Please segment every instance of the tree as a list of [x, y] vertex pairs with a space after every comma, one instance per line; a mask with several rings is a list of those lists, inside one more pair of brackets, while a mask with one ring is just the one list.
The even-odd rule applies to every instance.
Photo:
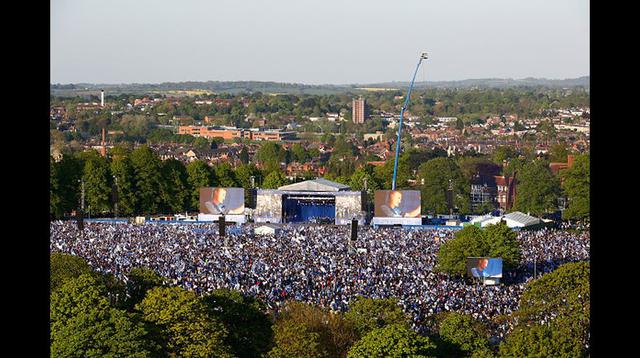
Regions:
[[265, 313], [265, 306], [257, 299], [250, 296], [245, 297], [238, 291], [234, 291], [223, 289], [219, 289], [204, 297], [203, 301], [210, 311], [211, 315], [215, 316], [218, 320], [224, 324], [229, 333], [225, 341], [235, 356], [242, 357], [257, 357], [266, 353], [269, 349], [271, 345], [273, 337], [273, 332], [270, 319]]
[[245, 205], [249, 205], [251, 202], [251, 195], [253, 195], [252, 188], [253, 190], [252, 184], [251, 177], [254, 177], [254, 185], [257, 185], [258, 181], [256, 180], [260, 177], [260, 172], [254, 164], [245, 164], [238, 166], [235, 170], [235, 177], [239, 185], [245, 189]]
[[147, 146], [140, 146], [131, 153], [131, 162], [134, 172], [135, 183], [137, 198], [137, 202], [140, 209], [136, 211], [146, 214], [154, 214], [158, 212], [162, 203], [162, 199], [160, 194], [161, 182], [161, 162], [158, 156]]
[[64, 210], [61, 205], [62, 199], [60, 193], [59, 179], [57, 175], [57, 164], [54, 160], [52, 156], [50, 156], [50, 186], [49, 190], [50, 198], [50, 216], [59, 218], [64, 214]]
[[572, 333], [562, 326], [550, 325], [534, 325], [530, 327], [523, 327], [517, 328], [509, 334], [499, 348], [499, 356], [504, 357], [580, 357], [588, 356], [585, 351], [584, 347], [580, 341], [573, 338]]
[[418, 172], [418, 180], [421, 185], [421, 194], [423, 210], [427, 209], [432, 210], [436, 213], [448, 213], [447, 192], [451, 186], [453, 189], [453, 205], [462, 213], [466, 213], [470, 212], [470, 184], [465, 178], [462, 172], [455, 162], [448, 158], [436, 158], [420, 165]]
[[365, 335], [375, 329], [394, 324], [408, 326], [408, 318], [399, 305], [396, 298], [380, 299], [365, 298], [360, 296], [350, 303], [349, 311], [345, 313], [346, 320], [350, 322], [360, 337]]
[[548, 212], [554, 211], [557, 207], [557, 200], [559, 196], [560, 188], [559, 180], [553, 175], [548, 167], [547, 163], [541, 160], [536, 160], [526, 164], [519, 173], [517, 177], [518, 179], [516, 199], [514, 205], [514, 210], [520, 211], [538, 216]]
[[297, 143], [292, 146], [291, 151], [293, 159], [293, 160], [301, 163], [305, 163], [309, 158], [309, 156], [305, 148], [299, 143]]
[[282, 147], [276, 143], [272, 142], [266, 142], [258, 149], [255, 155], [255, 159], [260, 162], [265, 173], [270, 173], [280, 169], [280, 163], [285, 161], [286, 154]]
[[126, 285], [127, 298], [125, 305], [130, 310], [143, 300], [146, 294], [150, 289], [164, 285], [164, 279], [154, 271], [145, 267], [137, 267], [132, 269], [131, 269], [127, 276], [128, 278]]
[[51, 356], [80, 357], [126, 356], [139, 357], [150, 357], [160, 348], [150, 338], [144, 325], [132, 316], [123, 311], [110, 307], [105, 294], [106, 289], [93, 274], [83, 274], [78, 277], [68, 281], [57, 290], [52, 293], [50, 306]]
[[276, 189], [281, 186], [286, 185], [288, 182], [287, 178], [284, 175], [281, 170], [274, 170], [268, 175], [266, 177], [263, 182], [262, 187], [266, 189]]
[[437, 257], [437, 264], [436, 269], [445, 272], [456, 275], [464, 275], [466, 272], [466, 261], [468, 257], [481, 257], [486, 255], [491, 250], [488, 244], [484, 239], [482, 229], [472, 225], [468, 225], [455, 233], [454, 239], [444, 242], [440, 247]]
[[375, 329], [367, 334], [352, 347], [347, 356], [348, 358], [391, 357], [434, 357], [436, 346], [428, 337], [421, 336], [408, 328], [404, 325], [393, 324], [382, 328]]
[[[590, 262], [577, 262], [562, 265], [554, 271], [528, 283], [521, 297], [518, 310], [514, 314], [518, 321], [520, 326], [527, 326], [539, 324], [550, 325], [562, 329], [562, 334], [568, 336], [567, 341], [577, 341], [583, 348], [589, 344], [590, 318]], [[546, 331], [540, 329], [536, 334]]]
[[489, 249], [489, 251], [485, 256], [502, 258], [504, 267], [506, 270], [515, 269], [520, 264], [522, 255], [520, 245], [517, 239], [517, 234], [507, 226], [505, 222], [499, 222], [499, 223], [487, 226], [484, 230], [483, 235]]
[[303, 324], [292, 321], [287, 320], [274, 324], [274, 346], [266, 357], [273, 358], [295, 358], [299, 357], [320, 358], [329, 357], [329, 355], [320, 343], [319, 334], [314, 332], [310, 332], [308, 328]]
[[370, 202], [374, 196], [375, 190], [380, 190], [382, 186], [374, 175], [372, 166], [364, 166], [356, 169], [349, 179], [348, 185], [354, 190], [365, 190], [365, 182], [366, 180], [367, 192], [366, 190], [367, 197], [367, 201]]
[[183, 163], [173, 158], [162, 162], [161, 167], [161, 174], [162, 178], [161, 185], [161, 192], [163, 207], [164, 209], [174, 213], [183, 211], [190, 205], [190, 193], [187, 178], [187, 171]]
[[504, 161], [509, 161], [517, 157], [517, 153], [514, 149], [514, 148], [507, 146], [499, 146], [494, 150], [493, 155], [493, 160], [496, 164], [501, 165], [502, 165]]
[[135, 183], [135, 173], [131, 161], [129, 152], [122, 148], [118, 150], [116, 146], [112, 152], [112, 159], [110, 165], [111, 172], [117, 182], [116, 189], [116, 198], [118, 205], [118, 210], [119, 214], [128, 215], [132, 215], [136, 213], [138, 204]]
[[568, 205], [563, 214], [563, 218], [568, 219], [588, 219], [590, 214], [590, 158], [589, 153], [577, 156], [572, 167], [562, 172], [563, 180], [562, 187], [567, 196]]
[[237, 180], [236, 182], [235, 174], [230, 164], [225, 162], [219, 164], [214, 167], [214, 172], [218, 182], [218, 185], [222, 187], [234, 187], [238, 185]]
[[199, 206], [200, 192], [200, 188], [205, 187], [209, 187], [213, 185], [214, 179], [212, 171], [208, 165], [203, 161], [197, 160], [190, 163], [186, 166], [187, 174], [187, 181], [191, 192], [190, 199], [190, 210], [198, 210]]
[[566, 145], [559, 143], [552, 145], [549, 150], [549, 161], [552, 162], [566, 162], [569, 152], [566, 146]]
[[65, 283], [70, 280], [78, 277], [83, 274], [88, 274], [92, 273], [92, 269], [84, 259], [80, 257], [64, 253], [50, 253], [50, 293], [61, 287]]
[[456, 348], [457, 352], [453, 351], [447, 352], [446, 356], [469, 356], [475, 352], [480, 351], [488, 347], [488, 332], [487, 327], [469, 315], [455, 312], [449, 312], [445, 317], [439, 326], [439, 335], [442, 340]]
[[72, 211], [79, 208], [80, 180], [82, 176], [84, 164], [82, 160], [77, 156], [71, 153], [63, 154], [62, 160], [54, 166], [55, 181], [56, 185], [53, 189], [56, 196], [59, 200], [58, 205], [55, 209], [56, 213], [61, 215]]
[[177, 287], [156, 287], [148, 291], [143, 301], [136, 306], [145, 320], [159, 326], [162, 332], [163, 350], [170, 355], [189, 357], [230, 357], [229, 347], [224, 344], [227, 334], [225, 327], [216, 319], [208, 314], [207, 308], [197, 297], [194, 292]]
[[493, 225], [487, 226], [484, 230], [472, 225], [466, 226], [462, 229], [456, 232], [454, 239], [447, 241], [440, 246], [437, 258], [437, 270], [449, 273], [455, 275], [464, 275], [466, 272], [466, 261], [468, 257], [502, 257], [505, 269], [515, 268], [519, 265], [521, 257], [521, 251], [519, 243], [516, 239], [516, 234], [503, 223]]
[[305, 327], [305, 332], [317, 334], [317, 341], [329, 357], [344, 357], [358, 337], [351, 323], [338, 313], [332, 313], [327, 309], [317, 306], [295, 301], [289, 301], [280, 313], [276, 321], [276, 326], [281, 325], [287, 327], [287, 323], [294, 323], [293, 328], [296, 325], [301, 325]]
[[248, 164], [249, 162], [249, 156], [248, 151], [245, 146], [243, 146], [239, 154], [239, 158], [242, 164]]

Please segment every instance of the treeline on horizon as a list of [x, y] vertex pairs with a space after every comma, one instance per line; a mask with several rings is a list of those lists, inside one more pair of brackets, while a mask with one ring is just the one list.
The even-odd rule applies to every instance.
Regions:
[[[321, 88], [325, 87], [334, 88], [379, 87], [388, 85], [403, 86], [409, 86], [409, 81], [403, 81], [341, 84], [309, 84], [290, 82], [262, 81], [211, 81], [193, 81], [146, 83], [122, 83], [118, 84], [96, 83], [69, 83], [65, 84], [57, 83], [49, 85], [53, 89], [75, 89], [88, 86], [96, 88], [121, 86], [125, 88], [131, 86], [170, 89], [190, 89], [203, 88], [220, 89], [241, 87], [240, 88], [286, 87], [301, 88]], [[551, 86], [568, 87], [589, 86], [590, 76], [583, 76], [575, 78], [557, 79], [537, 78], [529, 77], [520, 79], [506, 78], [485, 78], [458, 80], [426, 81], [416, 81], [415, 86], [438, 86], [461, 87], [472, 86], [489, 87], [493, 85], [500, 86], [520, 86], [524, 85], [535, 86]]]
[[[185, 164], [175, 159], [161, 160], [158, 154], [145, 145], [133, 149], [129, 146], [117, 146], [110, 150], [107, 159], [94, 150], [66, 152], [58, 162], [50, 157], [50, 213], [52, 218], [64, 217], [79, 209], [82, 183], [85, 188], [86, 211], [99, 215], [114, 213], [116, 202], [121, 216], [191, 212], [199, 210], [199, 187], [241, 187], [245, 189], [245, 203], [251, 203], [252, 176], [257, 188], [274, 189], [290, 183], [282, 169], [282, 163], [311, 161], [316, 154], [297, 143], [288, 150], [273, 142], [266, 142], [258, 149], [251, 162], [245, 146], [239, 154], [242, 164], [235, 169], [227, 162], [211, 166], [201, 159]], [[486, 213], [495, 210], [495, 202], [475, 208], [471, 207], [470, 188], [471, 182], [475, 174], [512, 176], [517, 173], [517, 195], [513, 209], [538, 216], [558, 211], [558, 198], [567, 197], [568, 205], [563, 213], [564, 219], [588, 219], [590, 211], [589, 190], [590, 174], [589, 153], [577, 155], [573, 167], [562, 171], [560, 177], [553, 175], [549, 167], [549, 160], [565, 162], [568, 152], [565, 146], [559, 145], [553, 147], [548, 157], [536, 156], [534, 152], [524, 150], [518, 151], [510, 147], [499, 147], [491, 157], [471, 152], [452, 159], [442, 149], [428, 150], [410, 149], [402, 153], [399, 160], [397, 179], [397, 189], [413, 189], [421, 191], [423, 214], [448, 214], [447, 190], [452, 186], [455, 212], [461, 214]], [[370, 208], [375, 190], [390, 188], [394, 162], [389, 160], [383, 165], [374, 167], [363, 160], [355, 161], [355, 146], [339, 136], [333, 144], [335, 148], [325, 165], [328, 171], [324, 177], [350, 186], [354, 190], [364, 190], [367, 182], [366, 207]], [[304, 173], [297, 181], [316, 178], [312, 173]]]

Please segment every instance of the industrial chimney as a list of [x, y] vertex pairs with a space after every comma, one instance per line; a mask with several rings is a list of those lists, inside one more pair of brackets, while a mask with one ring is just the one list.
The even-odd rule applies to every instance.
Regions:
[[104, 157], [106, 157], [106, 147], [105, 132], [105, 128], [102, 128], [102, 142], [101, 155]]
[[101, 107], [104, 107], [104, 90], [101, 89]]

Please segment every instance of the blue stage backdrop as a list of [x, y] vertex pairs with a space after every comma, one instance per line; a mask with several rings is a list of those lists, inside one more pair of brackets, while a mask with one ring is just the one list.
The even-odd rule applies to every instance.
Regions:
[[335, 220], [335, 203], [312, 202], [293, 199], [285, 199], [283, 205], [283, 212], [286, 222], [305, 222], [313, 219], [324, 218]]

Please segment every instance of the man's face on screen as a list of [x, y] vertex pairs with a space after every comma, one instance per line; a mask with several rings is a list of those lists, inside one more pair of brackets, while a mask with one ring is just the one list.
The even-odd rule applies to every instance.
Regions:
[[394, 191], [390, 193], [390, 197], [389, 201], [390, 207], [394, 208], [399, 206], [402, 199], [402, 193], [399, 191]]

